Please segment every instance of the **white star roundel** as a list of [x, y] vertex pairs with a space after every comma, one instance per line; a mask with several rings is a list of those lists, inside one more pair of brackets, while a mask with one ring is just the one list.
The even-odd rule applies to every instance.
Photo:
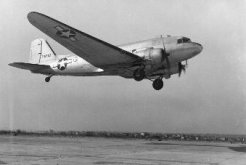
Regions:
[[62, 71], [63, 70], [65, 70], [67, 66], [67, 58], [64, 58], [58, 61], [58, 63], [57, 68]]

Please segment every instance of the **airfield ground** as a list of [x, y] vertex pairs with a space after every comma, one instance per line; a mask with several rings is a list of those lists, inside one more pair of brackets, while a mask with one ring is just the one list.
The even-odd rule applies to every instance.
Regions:
[[220, 143], [210, 142], [164, 141], [136, 139], [97, 138], [93, 137], [75, 137], [71, 138], [67, 137], [44, 137], [12, 136], [6, 136], [2, 135], [0, 138], [0, 164], [37, 165], [75, 165], [82, 164], [91, 165], [89, 164], [103, 165], [107, 164], [112, 165], [156, 165], [154, 164], [163, 165], [186, 165], [190, 164], [195, 165], [246, 165], [246, 144], [234, 144], [219, 142]]

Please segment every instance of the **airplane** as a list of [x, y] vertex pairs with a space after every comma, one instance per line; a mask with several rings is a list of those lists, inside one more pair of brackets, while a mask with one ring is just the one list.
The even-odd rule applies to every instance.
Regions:
[[[29, 62], [18, 62], [10, 63], [9, 65], [17, 68], [29, 70], [33, 73], [37, 73], [46, 75], [45, 81], [49, 82], [52, 76], [64, 75], [75, 76], [119, 76], [140, 81], [147, 79], [152, 81], [152, 85], [155, 90], [159, 90], [163, 88], [163, 78], [168, 79], [175, 74], [181, 75], [182, 72], [185, 72], [187, 64], [187, 60], [199, 54], [203, 48], [201, 44], [191, 41], [191, 39], [183, 36], [162, 36], [150, 39], [117, 46], [115, 46], [76, 29], [50, 17], [37, 12], [30, 12], [27, 17], [30, 23], [44, 33], [75, 54], [63, 55], [57, 55], [53, 50], [47, 41], [41, 38], [35, 40], [31, 42]], [[186, 61], [186, 65], [182, 63]]]

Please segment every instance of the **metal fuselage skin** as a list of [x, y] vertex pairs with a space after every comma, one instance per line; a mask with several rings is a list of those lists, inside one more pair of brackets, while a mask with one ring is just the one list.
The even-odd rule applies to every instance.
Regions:
[[[177, 63], [187, 60], [199, 54], [202, 50], [202, 46], [199, 44], [191, 41], [183, 42], [178, 42], [181, 38], [181, 41], [183, 37], [177, 36], [169, 36], [165, 37], [160, 37], [133, 43], [121, 45], [119, 46], [120, 48], [140, 56], [142, 55], [133, 52], [150, 48], [159, 48], [164, 49], [169, 54], [168, 58], [170, 62], [170, 68], [173, 74], [179, 73], [177, 71], [171, 69], [176, 69]], [[51, 66], [53, 75], [60, 75], [83, 76], [89, 76], [110, 75], [120, 75], [114, 72], [101, 69], [94, 66], [83, 59], [76, 55], [57, 55], [58, 59], [48, 64]], [[150, 78], [153, 73], [162, 75], [166, 74], [164, 69], [158, 66], [156, 66], [149, 74]]]

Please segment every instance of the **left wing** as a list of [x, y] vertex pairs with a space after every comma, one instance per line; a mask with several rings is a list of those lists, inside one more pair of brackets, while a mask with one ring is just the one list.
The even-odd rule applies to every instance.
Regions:
[[28, 19], [30, 23], [46, 34], [65, 47], [74, 53], [87, 61], [93, 65], [100, 68], [105, 69], [120, 68], [131, 67], [142, 62], [142, 58], [139, 57], [118, 47], [117, 47], [78, 30], [67, 25], [54, 19], [40, 13], [34, 12], [28, 13]]

